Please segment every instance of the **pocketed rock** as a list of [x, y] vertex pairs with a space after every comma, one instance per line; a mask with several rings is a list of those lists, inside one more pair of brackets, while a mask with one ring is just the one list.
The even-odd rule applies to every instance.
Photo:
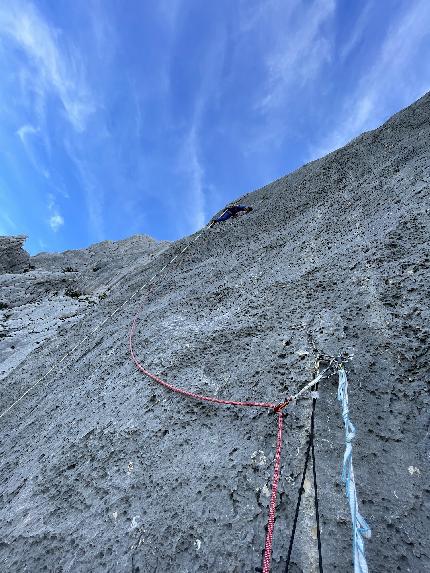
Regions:
[[[428, 524], [429, 464], [429, 416], [428, 373], [430, 230], [430, 98], [428, 94], [377, 129], [362, 135], [343, 148], [237, 200], [255, 207], [251, 213], [208, 229], [193, 243], [194, 235], [170, 244], [147, 243], [148, 252], [133, 248], [105, 253], [110, 244], [95, 249], [106, 267], [97, 271], [89, 249], [65, 255], [33, 257], [36, 279], [27, 272], [15, 293], [22, 311], [17, 320], [28, 320], [26, 296], [34, 306], [42, 297], [44, 276], [65, 296], [57, 281], [61, 273], [72, 288], [93, 299], [75, 321], [47, 329], [50, 336], [9, 369], [0, 384], [1, 411], [9, 406], [70, 349], [82, 340], [79, 349], [0, 420], [2, 439], [0, 449], [0, 571], [238, 573], [255, 571], [261, 566], [276, 439], [276, 417], [271, 412], [201, 403], [170, 392], [143, 376], [129, 359], [128, 334], [133, 317], [140, 312], [134, 348], [145, 366], [171, 383], [186, 389], [223, 398], [280, 402], [311, 379], [316, 352], [332, 355], [344, 350], [354, 355], [348, 366], [350, 414], [357, 431], [353, 456], [360, 509], [372, 528], [374, 537], [365, 543], [370, 572], [430, 572]], [[316, 449], [324, 571], [352, 572], [350, 515], [340, 475], [345, 441], [334, 375], [320, 384], [316, 412]], [[287, 410], [273, 550], [273, 573], [283, 572], [309, 431], [311, 401], [305, 398]], [[311, 479], [309, 474], [292, 557], [291, 572], [314, 572], [317, 562]], [[140, 289], [175, 256], [179, 255], [157, 278], [150, 289]], [[118, 308], [117, 313], [98, 330], [93, 330]], [[49, 316], [49, 308], [59, 308], [48, 302], [42, 314]], [[82, 260], [86, 270], [73, 273]], [[139, 288], [138, 296], [121, 306]], [[69, 297], [77, 306], [83, 297]], [[106, 290], [108, 279], [120, 275]], [[58, 269], [67, 260], [68, 271]]]

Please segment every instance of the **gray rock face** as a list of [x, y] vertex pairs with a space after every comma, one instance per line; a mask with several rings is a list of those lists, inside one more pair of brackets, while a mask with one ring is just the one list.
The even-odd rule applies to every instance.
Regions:
[[[430, 191], [430, 98], [429, 94], [376, 130], [362, 135], [345, 147], [239, 199], [254, 206], [254, 212], [204, 231], [195, 241], [190, 236], [169, 246], [155, 245], [152, 257], [108, 255], [112, 271], [124, 273], [106, 298], [99, 297], [76, 322], [54, 331], [1, 381], [0, 405], [3, 411], [80, 340], [77, 350], [0, 420], [2, 439], [0, 454], [1, 527], [0, 568], [6, 571], [249, 572], [261, 566], [276, 439], [276, 417], [271, 411], [204, 404], [169, 392], [141, 374], [129, 359], [128, 334], [134, 315], [141, 313], [135, 339], [136, 352], [146, 368], [179, 387], [223, 398], [279, 402], [310, 380], [316, 351], [333, 354], [343, 350], [355, 354], [348, 367], [351, 418], [358, 432], [354, 445], [354, 465], [361, 510], [373, 529], [373, 539], [366, 544], [370, 572], [430, 572], [428, 524], [429, 464], [428, 445], [429, 227]], [[345, 444], [335, 376], [321, 382], [316, 414], [316, 446], [324, 571], [351, 571], [351, 524], [339, 471]], [[311, 402], [306, 398], [287, 410], [273, 550], [273, 572], [283, 572], [308, 437]], [[307, 573], [318, 570], [311, 478], [308, 474], [290, 571]], [[91, 296], [105, 281], [90, 283], [91, 262], [76, 284]], [[59, 273], [46, 254], [35, 261], [39, 273]], [[154, 281], [151, 288], [141, 288], [177, 254], [177, 258]], [[88, 251], [73, 255], [90, 262]]]
[[25, 236], [0, 236], [0, 273], [22, 273], [30, 268], [29, 262], [30, 256], [22, 247], [27, 237]]
[[24, 360], [34, 350], [49, 340], [59, 336], [67, 336], [68, 329], [105, 298], [126, 275], [147, 265], [162, 249], [167, 247], [168, 242], [158, 242], [146, 236], [137, 235], [126, 240], [114, 242], [108, 241], [91, 246], [87, 249], [48, 254], [42, 253], [31, 258], [27, 255], [29, 271], [24, 274], [9, 273], [0, 275], [0, 381], [4, 378]]

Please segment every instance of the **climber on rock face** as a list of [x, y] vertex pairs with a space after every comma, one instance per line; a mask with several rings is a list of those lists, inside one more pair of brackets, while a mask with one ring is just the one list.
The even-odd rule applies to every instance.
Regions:
[[217, 223], [225, 221], [232, 217], [236, 217], [239, 212], [244, 212], [248, 213], [252, 211], [252, 207], [248, 206], [234, 204], [227, 207], [221, 216], [212, 220], [209, 225], [209, 227], [213, 227]]

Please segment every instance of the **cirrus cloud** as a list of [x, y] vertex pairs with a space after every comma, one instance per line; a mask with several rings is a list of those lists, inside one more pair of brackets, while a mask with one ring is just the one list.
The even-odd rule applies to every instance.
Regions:
[[96, 108], [93, 96], [87, 84], [80, 56], [73, 45], [66, 43], [60, 31], [50, 26], [33, 4], [22, 2], [12, 2], [0, 4], [0, 39], [3, 43], [8, 42], [13, 44], [27, 57], [18, 71], [27, 98], [36, 98], [41, 109], [46, 107], [49, 96], [53, 94], [57, 96], [63, 107], [67, 119], [77, 132], [84, 132], [89, 118]]

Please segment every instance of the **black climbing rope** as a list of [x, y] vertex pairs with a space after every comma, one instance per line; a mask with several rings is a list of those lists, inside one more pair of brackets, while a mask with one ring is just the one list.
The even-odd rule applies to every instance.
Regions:
[[[314, 444], [314, 440], [312, 437], [312, 443], [311, 447], [312, 459], [313, 477], [314, 483], [314, 495], [315, 513], [317, 529], [317, 542], [318, 546], [319, 566], [320, 573], [324, 572], [323, 571], [322, 554], [321, 542], [320, 521], [319, 514], [318, 491], [317, 483], [316, 468], [315, 455]], [[312, 427], [312, 435], [314, 435], [314, 418], [313, 416], [311, 421]], [[314, 397], [313, 402], [313, 408], [314, 408], [316, 400]]]

